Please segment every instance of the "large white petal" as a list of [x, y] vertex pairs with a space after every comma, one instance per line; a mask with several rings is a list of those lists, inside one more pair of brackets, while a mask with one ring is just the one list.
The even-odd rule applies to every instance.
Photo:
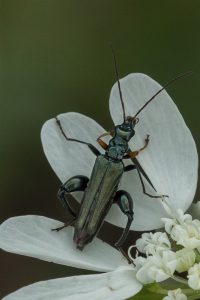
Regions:
[[52, 232], [51, 229], [64, 225], [61, 222], [41, 216], [27, 215], [29, 216], [24, 216], [14, 217], [7, 220], [0, 226], [0, 248], [6, 251], [33, 257], [47, 261], [84, 269], [99, 271], [110, 271], [122, 265], [127, 265], [126, 259], [115, 249], [97, 238], [95, 238], [93, 242], [85, 247], [83, 251], [77, 250], [73, 242], [73, 227], [68, 227], [58, 232]]
[[[42, 128], [41, 135], [42, 143], [45, 154], [51, 166], [60, 180], [64, 183], [68, 179], [73, 176], [78, 175], [85, 175], [89, 177], [91, 173], [95, 160], [95, 155], [89, 150], [88, 146], [80, 143], [71, 141], [67, 141], [62, 134], [56, 122], [55, 117], [45, 122]], [[81, 140], [87, 142], [91, 143], [98, 148], [101, 152], [102, 148], [98, 144], [96, 140], [100, 134], [104, 133], [105, 131], [100, 125], [90, 118], [78, 113], [71, 112], [69, 113], [62, 114], [58, 116], [65, 133], [68, 137]]]
[[[66, 140], [62, 134], [56, 122], [55, 117], [45, 122], [42, 128], [41, 137], [43, 148], [46, 156], [52, 168], [62, 183], [66, 182], [71, 177], [77, 175], [87, 175], [90, 179], [91, 172], [95, 162], [96, 157], [89, 149], [87, 146], [79, 143]], [[78, 113], [70, 112], [68, 113], [61, 114], [57, 117], [61, 122], [64, 131], [68, 137], [82, 140], [93, 144], [98, 150], [102, 152], [102, 149], [96, 141], [99, 136], [106, 131], [100, 125], [90, 118]], [[126, 224], [126, 219], [116, 205], [113, 205], [110, 210], [109, 214], [106, 219], [107, 221], [111, 221], [112, 223], [122, 227]], [[75, 193], [74, 196], [80, 203], [81, 200], [81, 193]]]
[[[130, 144], [131, 149], [135, 150], [139, 148], [143, 145], [146, 134], [150, 134], [150, 142], [147, 148], [143, 152], [139, 154], [138, 159], [150, 179], [160, 194], [166, 194], [170, 196], [170, 200], [176, 208], [181, 208], [185, 211], [189, 206], [193, 199], [196, 188], [197, 180], [198, 157], [195, 143], [191, 134], [176, 106], [165, 90], [159, 95], [139, 114], [140, 121], [135, 128], [136, 133]], [[137, 230], [144, 230], [161, 227], [163, 225], [159, 218], [165, 215], [161, 204], [156, 200], [143, 195], [141, 186], [132, 171], [124, 175], [122, 187], [129, 191], [133, 197], [134, 201], [134, 205], [135, 219], [133, 228]], [[126, 115], [134, 116], [141, 106], [162, 87], [159, 84], [149, 77], [143, 74], [131, 74], [120, 80], [121, 84], [123, 97], [125, 104]], [[123, 122], [122, 108], [120, 102], [117, 84], [115, 84], [111, 90], [110, 101], [110, 111], [115, 124], [119, 124]]]
[[29, 300], [27, 299], [36, 300], [42, 300], [46, 299], [51, 300], [86, 300], [90, 299], [97, 300], [103, 300], [107, 299], [112, 300], [123, 300], [128, 298], [136, 294], [141, 290], [142, 286], [135, 278], [135, 271], [129, 267], [118, 269], [112, 272], [102, 274], [94, 275], [89, 275], [75, 276], [66, 278], [62, 278], [51, 280], [39, 282], [25, 287], [11, 294], [4, 298], [4, 300]]

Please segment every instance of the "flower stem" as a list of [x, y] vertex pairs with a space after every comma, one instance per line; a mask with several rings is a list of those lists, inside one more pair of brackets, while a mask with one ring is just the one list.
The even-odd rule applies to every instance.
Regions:
[[198, 250], [197, 249], [193, 250], [195, 251], [196, 261], [198, 264], [200, 261], [200, 254]]
[[171, 275], [171, 278], [178, 282], [183, 284], [186, 285], [188, 284], [187, 280], [184, 279], [178, 276], [173, 275], [172, 277]]
[[199, 293], [195, 295], [188, 296], [188, 300], [191, 300], [200, 299], [200, 293]]

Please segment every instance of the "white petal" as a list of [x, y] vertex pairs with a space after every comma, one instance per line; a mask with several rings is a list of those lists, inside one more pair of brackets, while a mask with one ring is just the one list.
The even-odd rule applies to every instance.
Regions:
[[[67, 141], [62, 134], [56, 122], [55, 118], [46, 121], [42, 128], [41, 135], [42, 144], [45, 154], [52, 168], [56, 174], [63, 183], [72, 176], [79, 175], [85, 175], [90, 177], [96, 156], [91, 152], [87, 146], [76, 142]], [[103, 151], [96, 141], [99, 135], [106, 131], [98, 124], [90, 118], [78, 113], [70, 112], [58, 116], [59, 119], [65, 132], [68, 137], [79, 139], [91, 143], [97, 147], [99, 151]], [[113, 205], [110, 210], [106, 220], [118, 226], [124, 227], [127, 219], [122, 213], [116, 205]], [[81, 193], [75, 193], [74, 196], [80, 203], [81, 200]], [[126, 185], [132, 185], [127, 178]], [[137, 181], [138, 177], [135, 173], [136, 179]], [[149, 209], [151, 209], [151, 201], [150, 205]], [[146, 218], [146, 219], [148, 223], [148, 218]]]
[[200, 263], [196, 263], [195, 265], [188, 270], [188, 283], [189, 287], [190, 287], [195, 290], [199, 290], [200, 288]]
[[[171, 200], [176, 208], [181, 208], [185, 211], [189, 206], [193, 199], [196, 188], [197, 180], [198, 157], [195, 143], [190, 132], [176, 106], [165, 90], [139, 114], [140, 121], [135, 128], [136, 133], [130, 144], [131, 149], [135, 150], [139, 148], [143, 145], [146, 134], [150, 134], [150, 142], [147, 148], [139, 154], [138, 159], [148, 176], [159, 193], [169, 195]], [[137, 230], [144, 230], [161, 227], [162, 223], [160, 217], [166, 216], [161, 205], [156, 199], [152, 199], [143, 195], [141, 187], [135, 180], [135, 176], [128, 172], [123, 179], [128, 184], [124, 187], [130, 192], [134, 199], [135, 222], [133, 228]], [[153, 96], [161, 87], [157, 82], [145, 75], [136, 73], [127, 76], [121, 80], [122, 93], [125, 104], [126, 114], [133, 116], [145, 102]], [[116, 83], [111, 91], [110, 102], [110, 111], [115, 124], [119, 124], [123, 122], [122, 110], [119, 98], [119, 92]]]
[[0, 248], [6, 251], [33, 257], [43, 260], [79, 268], [100, 271], [109, 271], [123, 265], [127, 265], [126, 259], [115, 249], [99, 239], [95, 238], [93, 242], [85, 247], [83, 251], [76, 249], [73, 243], [73, 227], [68, 227], [58, 232], [52, 232], [51, 229], [64, 225], [61, 222], [41, 216], [29, 216], [22, 216], [11, 218], [4, 222], [0, 227]]
[[113, 300], [123, 300], [128, 298], [136, 294], [141, 290], [142, 286], [136, 279], [134, 269], [129, 267], [121, 268], [112, 272], [102, 274], [94, 275], [72, 276], [74, 277], [62, 278], [39, 282], [36, 283], [23, 288], [11, 294], [4, 298], [4, 300], [29, 300], [27, 299], [36, 300], [42, 300], [46, 299], [51, 300], [86, 300], [90, 299], [97, 300], [102, 300], [106, 299]]
[[164, 297], [162, 300], [187, 300], [187, 296], [184, 294], [183, 294], [181, 289], [179, 288], [174, 290], [169, 290], [168, 292], [168, 296]]
[[[96, 156], [91, 152], [87, 146], [79, 143], [66, 140], [60, 131], [56, 122], [55, 117], [45, 122], [42, 128], [41, 137], [43, 148], [46, 156], [52, 168], [56, 174], [63, 183], [67, 181], [71, 177], [77, 175], [84, 175], [90, 178], [91, 172], [95, 162]], [[90, 118], [78, 113], [70, 112], [58, 116], [65, 133], [68, 137], [82, 140], [91, 143], [102, 153], [102, 149], [96, 141], [96, 139], [103, 133], [107, 131], [100, 126], [100, 125]], [[112, 219], [112, 223], [124, 227], [127, 220], [115, 204], [111, 209], [106, 220], [109, 221]], [[81, 199], [81, 193], [74, 193], [74, 196], [80, 203]], [[122, 220], [121, 222], [113, 221], [116, 219]]]
[[[67, 141], [62, 134], [56, 122], [55, 117], [45, 122], [42, 128], [41, 135], [42, 143], [45, 154], [51, 166], [56, 174], [63, 183], [69, 178], [76, 175], [85, 175], [89, 177], [96, 158], [94, 154], [90, 151], [87, 145], [82, 144], [75, 142]], [[91, 143], [95, 146], [100, 150], [102, 150], [96, 141], [100, 134], [104, 133], [105, 131], [100, 125], [90, 118], [85, 116], [78, 113], [71, 112], [69, 113], [62, 114], [58, 116], [65, 133], [68, 137], [81, 140], [87, 142]]]

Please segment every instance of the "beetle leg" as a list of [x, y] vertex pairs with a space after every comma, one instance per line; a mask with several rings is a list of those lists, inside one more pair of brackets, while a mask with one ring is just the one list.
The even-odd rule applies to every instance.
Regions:
[[130, 263], [130, 260], [121, 247], [124, 243], [128, 235], [131, 224], [133, 220], [133, 214], [134, 216], [133, 209], [133, 202], [131, 197], [129, 193], [123, 190], [120, 190], [116, 192], [116, 194], [114, 198], [114, 203], [118, 204], [118, 205], [121, 210], [127, 217], [128, 218], [126, 226], [120, 238], [116, 243], [115, 245], [117, 249], [121, 251], [122, 253], [128, 260]]
[[143, 177], [144, 178], [146, 179], [149, 185], [153, 188], [156, 193], [157, 191], [154, 186], [152, 182], [151, 181], [142, 167], [139, 162], [136, 158], [133, 158], [132, 161], [137, 168], [137, 172], [139, 170], [141, 174]]
[[73, 224], [77, 216], [73, 209], [66, 198], [66, 196], [70, 193], [77, 191], [83, 191], [86, 189], [88, 181], [89, 181], [88, 177], [82, 175], [78, 175], [73, 177], [68, 180], [67, 181], [66, 183], [62, 184], [58, 191], [58, 195], [57, 193], [58, 198], [62, 204], [64, 208], [66, 208], [70, 213], [73, 217], [73, 219], [67, 223], [62, 226], [58, 228], [52, 229], [54, 231], [58, 231], [68, 226]]
[[[152, 198], [159, 198], [168, 197], [168, 195], [152, 195], [146, 192], [145, 185], [142, 177], [141, 172], [138, 166], [136, 165], [128, 165], [124, 167], [124, 171], [126, 172], [129, 171], [136, 169], [137, 169], [137, 170], [139, 177], [142, 187], [143, 193], [148, 196]], [[155, 189], [152, 185], [151, 183], [151, 185], [154, 189], [156, 191]]]
[[137, 166], [133, 164], [132, 165], [128, 165], [124, 167], [124, 172], [126, 172], [137, 169]]
[[72, 141], [81, 143], [87, 145], [89, 148], [93, 153], [94, 154], [97, 156], [99, 156], [101, 154], [97, 148], [93, 145], [91, 143], [87, 143], [87, 142], [76, 139], [71, 138], [67, 137], [67, 136], [64, 131], [61, 124], [60, 119], [59, 121], [58, 117], [54, 118], [56, 119], [56, 122], [58, 126], [59, 127], [61, 132], [67, 141]]
[[127, 224], [122, 235], [115, 245], [117, 246], [115, 247], [121, 247], [123, 244], [128, 234], [131, 224], [133, 220], [133, 214], [134, 216], [133, 209], [133, 202], [131, 197], [129, 193], [123, 190], [118, 190], [114, 198], [114, 202], [118, 205], [122, 212], [126, 215], [128, 219]]
[[[124, 167], [124, 171], [126, 172], [129, 171], [136, 169], [137, 169], [137, 170], [139, 177], [142, 187], [143, 193], [148, 196], [152, 198], [158, 198], [169, 197], [166, 195], [152, 195], [146, 192], [145, 185], [142, 177], [141, 172], [138, 166], [136, 165], [128, 165]], [[153, 184], [150, 185], [154, 188], [155, 192], [156, 192], [155, 188], [151, 185]]]
[[140, 152], [145, 149], [148, 145], [149, 141], [149, 135], [146, 136], [146, 137], [144, 146], [138, 150], [134, 151], [128, 151], [128, 153], [123, 157], [126, 158], [132, 158], [136, 157], [139, 153]]
[[110, 130], [109, 132], [106, 132], [100, 135], [97, 139], [97, 141], [101, 147], [105, 150], [106, 150], [108, 146], [101, 138], [108, 135], [112, 135], [111, 134]]
[[58, 198], [61, 202], [63, 206], [64, 207], [70, 212], [73, 217], [76, 217], [76, 214], [70, 205], [66, 198], [67, 194], [77, 191], [83, 191], [86, 189], [88, 181], [89, 181], [88, 177], [81, 175], [76, 176], [72, 177], [68, 180], [62, 185], [61, 186], [58, 191], [58, 195], [57, 193]]
[[75, 221], [75, 218], [71, 219], [69, 222], [65, 223], [63, 226], [56, 228], [50, 230], [52, 231], [57, 231], [58, 232], [66, 227], [73, 225]]
[[109, 147], [108, 146], [101, 138], [98, 138], [97, 141], [101, 147], [105, 150]]
[[144, 146], [137, 151], [139, 152], [143, 150], [148, 146], [149, 140], [150, 135], [148, 133], [145, 140]]
[[157, 198], [170, 197], [167, 195], [152, 195], [146, 192], [145, 185], [142, 177], [141, 172], [138, 167], [136, 167], [138, 172], [139, 177], [142, 187], [143, 193], [148, 196], [152, 198]]

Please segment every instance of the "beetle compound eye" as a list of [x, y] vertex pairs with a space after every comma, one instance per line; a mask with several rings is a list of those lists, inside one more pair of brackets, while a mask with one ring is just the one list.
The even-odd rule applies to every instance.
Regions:
[[135, 126], [139, 121], [139, 118], [137, 118], [139, 117], [135, 118], [135, 123], [134, 121]]

